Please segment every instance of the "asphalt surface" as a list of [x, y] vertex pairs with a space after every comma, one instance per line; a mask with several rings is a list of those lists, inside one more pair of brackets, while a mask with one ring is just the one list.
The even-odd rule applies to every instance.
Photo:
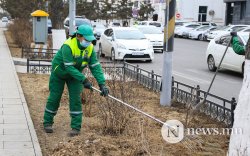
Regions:
[[[184, 39], [175, 38], [174, 44], [173, 61], [173, 75], [176, 80], [192, 86], [200, 85], [202, 90], [207, 90], [214, 75], [214, 72], [211, 72], [208, 70], [206, 61], [205, 54], [208, 42]], [[240, 73], [230, 71], [221, 69], [217, 75], [214, 82], [210, 92], [211, 93], [229, 100], [234, 96], [237, 100], [241, 88], [243, 79]], [[146, 63], [142, 61], [131, 61], [128, 63], [137, 64], [142, 68], [150, 71], [154, 70], [155, 73], [162, 75], [163, 63], [163, 53], [155, 53], [155, 57], [152, 63]], [[95, 49], [98, 50], [98, 47]]]

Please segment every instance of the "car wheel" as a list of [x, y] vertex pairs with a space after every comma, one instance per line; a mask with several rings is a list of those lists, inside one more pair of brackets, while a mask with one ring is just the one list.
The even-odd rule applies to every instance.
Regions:
[[113, 48], [112, 47], [111, 54], [111, 60], [114, 61], [115, 61], [115, 52]]
[[198, 40], [202, 41], [203, 39], [202, 35], [201, 34], [198, 36]]
[[208, 69], [211, 71], [216, 71], [217, 67], [215, 66], [215, 62], [213, 57], [211, 54], [208, 58], [207, 62], [208, 66]]
[[101, 43], [99, 43], [99, 53], [101, 57], [105, 57], [105, 54], [103, 54], [102, 47]]

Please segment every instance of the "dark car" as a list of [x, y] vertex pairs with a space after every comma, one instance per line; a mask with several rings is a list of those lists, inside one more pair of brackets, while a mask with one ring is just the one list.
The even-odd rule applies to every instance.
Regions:
[[48, 34], [52, 34], [52, 23], [50, 19], [48, 19], [47, 22], [48, 30]]

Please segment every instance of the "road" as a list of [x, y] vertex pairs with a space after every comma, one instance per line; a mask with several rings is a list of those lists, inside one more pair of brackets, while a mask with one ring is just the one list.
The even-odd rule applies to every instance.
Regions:
[[[174, 43], [173, 62], [173, 75], [175, 80], [194, 86], [200, 85], [202, 90], [207, 90], [214, 74], [214, 72], [210, 72], [207, 67], [205, 56], [206, 49], [209, 42], [197, 41], [193, 40], [183, 39], [176, 38]], [[242, 82], [242, 78], [241, 74], [226, 70], [220, 70], [215, 80], [210, 92], [211, 93], [216, 95], [230, 100], [234, 96], [237, 100], [241, 88]], [[150, 71], [154, 70], [155, 73], [162, 75], [163, 59], [163, 53], [155, 53], [155, 58], [152, 63], [138, 62], [139, 61], [133, 62], [129, 62], [133, 64], [138, 64], [142, 68]]]

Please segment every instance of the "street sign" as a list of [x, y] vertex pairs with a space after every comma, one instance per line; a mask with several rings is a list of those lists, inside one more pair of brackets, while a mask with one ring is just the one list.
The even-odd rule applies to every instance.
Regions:
[[181, 15], [179, 14], [181, 13], [176, 13], [176, 18], [179, 19]]

